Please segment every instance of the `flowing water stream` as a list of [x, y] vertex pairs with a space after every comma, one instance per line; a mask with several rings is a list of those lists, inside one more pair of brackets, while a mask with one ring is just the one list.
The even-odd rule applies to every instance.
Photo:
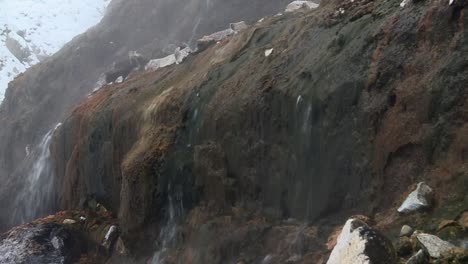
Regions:
[[168, 212], [167, 221], [165, 225], [160, 232], [159, 239], [160, 245], [158, 251], [155, 252], [151, 261], [151, 264], [164, 264], [170, 249], [177, 241], [178, 231], [178, 221], [182, 215], [183, 211], [182, 196], [183, 194], [181, 190], [173, 190], [169, 183], [168, 190]]
[[16, 206], [15, 210], [13, 213], [13, 221], [17, 223], [24, 223], [51, 213], [55, 207], [55, 202], [56, 198], [54, 190], [55, 181], [50, 156], [51, 156], [50, 147], [55, 130], [61, 126], [61, 123], [59, 123], [45, 135], [38, 146], [31, 154], [33, 161], [32, 165], [26, 174], [22, 191], [19, 191], [15, 200]]

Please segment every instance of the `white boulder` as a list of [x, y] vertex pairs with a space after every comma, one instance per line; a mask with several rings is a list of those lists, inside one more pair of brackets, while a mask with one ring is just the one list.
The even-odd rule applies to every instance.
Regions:
[[148, 62], [145, 67], [145, 70], [156, 70], [160, 68], [162, 68], [175, 64], [177, 60], [175, 54], [171, 54], [163, 58], [155, 59]]
[[432, 188], [423, 182], [419, 182], [417, 186], [416, 190], [415, 190], [408, 195], [408, 196], [402, 204], [398, 209], [398, 212], [403, 213], [408, 213], [416, 211], [421, 209], [428, 208], [430, 205], [433, 192]]
[[400, 7], [402, 7], [402, 8], [406, 6], [410, 1], [411, 0], [404, 0], [400, 3]]
[[337, 239], [337, 243], [332, 252], [326, 264], [341, 264], [345, 263], [362, 264], [379, 263], [383, 264], [390, 263], [394, 263], [395, 259], [394, 249], [390, 241], [378, 232], [370, 227], [365, 223], [357, 219], [349, 219], [346, 223]]
[[272, 53], [274, 49], [273, 48], [265, 50], [264, 55], [265, 53], [265, 57], [269, 57]]
[[75, 223], [77, 222], [75, 220], [71, 219], [64, 219], [62, 223], [66, 225], [76, 224]]
[[318, 7], [320, 5], [311, 1], [294, 1], [287, 5], [285, 12], [292, 12], [297, 10], [303, 8], [313, 9]]
[[224, 30], [213, 33], [214, 34], [207, 35], [198, 40], [197, 41], [197, 46], [198, 50], [203, 50], [207, 48], [209, 46], [213, 44], [223, 40], [230, 36], [234, 35], [237, 32], [230, 28], [225, 30]]
[[119, 76], [115, 81], [115, 83], [122, 83], [124, 80], [123, 76]]
[[422, 246], [429, 254], [432, 258], [438, 258], [444, 253], [449, 251], [455, 247], [454, 245], [448, 242], [443, 240], [436, 236], [429, 234], [423, 233], [421, 233], [416, 235], [417, 240], [419, 241]]
[[111, 226], [110, 226], [106, 234], [102, 243], [102, 247], [103, 246], [108, 250], [110, 250], [112, 246], [113, 246], [119, 235], [119, 231], [117, 226], [113, 225]]
[[184, 59], [188, 57], [192, 51], [190, 47], [187, 47], [183, 49], [179, 49], [181, 48], [179, 47], [175, 50], [174, 55], [176, 60], [176, 64], [178, 64], [182, 63]]
[[233, 31], [238, 32], [243, 30], [247, 28], [249, 26], [243, 21], [239, 21], [241, 22], [232, 23], [231, 22], [230, 27]]

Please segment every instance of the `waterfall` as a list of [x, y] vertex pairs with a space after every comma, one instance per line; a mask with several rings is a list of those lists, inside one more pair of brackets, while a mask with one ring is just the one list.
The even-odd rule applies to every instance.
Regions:
[[[170, 249], [171, 245], [175, 244], [177, 238], [178, 228], [177, 220], [181, 216], [183, 212], [182, 195], [183, 195], [182, 191], [175, 191], [173, 195], [171, 187], [169, 183], [168, 192], [168, 219], [166, 225], [161, 229], [159, 237], [160, 243], [159, 250], [155, 252], [151, 260], [151, 264], [164, 264], [168, 253]], [[180, 202], [180, 206], [176, 203], [174, 203], [178, 201]]]
[[54, 188], [55, 183], [50, 156], [51, 156], [50, 147], [55, 130], [61, 126], [61, 122], [45, 135], [35, 150], [31, 155], [34, 160], [31, 168], [27, 171], [22, 190], [18, 194], [15, 201], [16, 205], [13, 214], [13, 221], [23, 223], [44, 216], [52, 211], [55, 207], [55, 193]]

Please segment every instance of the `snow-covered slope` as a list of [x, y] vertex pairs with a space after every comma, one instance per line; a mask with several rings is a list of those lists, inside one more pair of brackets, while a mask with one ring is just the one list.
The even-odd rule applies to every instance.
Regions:
[[24, 72], [27, 68], [58, 51], [61, 47], [75, 36], [83, 32], [100, 21], [110, 0], [0, 0], [0, 102], [3, 100], [5, 91], [9, 82], [20, 73]]

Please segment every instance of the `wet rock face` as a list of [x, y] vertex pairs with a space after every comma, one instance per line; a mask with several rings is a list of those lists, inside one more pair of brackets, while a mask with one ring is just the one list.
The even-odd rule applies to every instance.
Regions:
[[[264, 15], [275, 13], [287, 4], [287, 0], [259, 0], [254, 2], [245, 0], [225, 1], [221, 0], [203, 1], [199, 0], [183, 1], [161, 0], [156, 1], [150, 0], [127, 1], [115, 0], [109, 6], [108, 13], [98, 25], [76, 38], [55, 55], [21, 75], [11, 83], [0, 109], [0, 179], [2, 183], [0, 194], [0, 207], [4, 213], [12, 210], [9, 201], [13, 195], [9, 190], [16, 189], [23, 184], [21, 175], [27, 166], [26, 147], [37, 145], [40, 140], [55, 123], [78, 102], [92, 91], [101, 75], [107, 73], [107, 81], [113, 81], [120, 76], [125, 77], [130, 71], [143, 65], [150, 59], [162, 57], [175, 50], [163, 51], [166, 47], [184, 42], [188, 43], [202, 36], [227, 27], [230, 23], [242, 20], [253, 21]], [[137, 62], [128, 58], [130, 51], [139, 51], [143, 55]], [[10, 224], [6, 213], [0, 216], [0, 230]]]
[[[57, 135], [54, 149], [57, 173], [62, 179], [61, 206], [72, 208], [89, 195], [94, 195], [113, 211], [118, 212], [123, 236], [130, 251], [145, 239], [157, 239], [157, 234], [150, 238], [142, 231], [150, 225], [160, 225], [167, 210], [170, 190], [179, 189], [178, 206], [187, 211], [200, 203], [209, 204], [212, 212], [222, 212], [234, 206], [259, 207], [267, 211], [274, 211], [276, 220], [291, 218], [314, 220], [338, 211], [344, 214], [353, 210], [362, 212], [394, 208], [402, 191], [424, 175], [429, 183], [438, 181], [437, 190], [440, 197], [446, 196], [450, 180], [440, 177], [440, 167], [449, 168], [445, 175], [456, 175], [465, 163], [463, 154], [468, 145], [464, 120], [466, 116], [466, 93], [462, 88], [468, 75], [460, 58], [468, 38], [462, 34], [451, 34], [444, 12], [434, 1], [433, 8], [421, 5], [416, 15], [410, 15], [396, 5], [371, 1], [343, 2], [346, 13], [337, 17], [332, 10], [318, 8], [306, 14], [301, 13], [270, 18], [188, 58], [179, 65], [173, 65], [127, 79], [124, 83], [104, 88], [80, 104], [67, 119]], [[264, 52], [269, 49], [275, 50], [266, 57]], [[430, 68], [424, 61], [431, 61]]]
[[79, 258], [83, 241], [72, 231], [56, 224], [35, 224], [33, 225], [20, 227], [9, 232], [0, 237], [0, 263], [4, 264], [15, 263], [72, 263]]

